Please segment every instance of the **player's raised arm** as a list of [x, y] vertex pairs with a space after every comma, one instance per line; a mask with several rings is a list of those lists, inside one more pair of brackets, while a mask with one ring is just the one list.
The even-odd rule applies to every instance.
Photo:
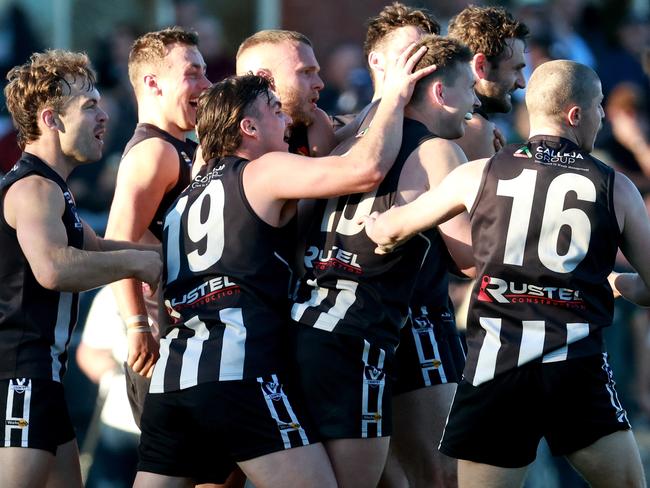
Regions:
[[389, 252], [419, 232], [444, 222], [465, 210], [471, 209], [479, 187], [481, 176], [487, 160], [483, 159], [464, 164], [453, 171], [443, 180], [437, 188], [426, 192], [409, 204], [393, 208], [380, 214], [373, 214], [364, 218], [366, 233], [378, 246], [376, 250], [378, 254]]
[[[266, 171], [266, 167], [272, 165], [276, 173], [287, 174], [286, 179], [273, 176], [274, 186], [265, 185], [269, 191], [273, 192], [273, 197], [279, 199], [316, 198], [369, 191], [380, 183], [392, 165], [399, 150], [402, 135], [403, 113], [404, 107], [411, 97], [415, 82], [436, 70], [434, 65], [413, 72], [413, 68], [427, 49], [422, 48], [413, 53], [411, 44], [391, 66], [385, 82], [384, 94], [371, 128], [365, 136], [347, 153], [341, 156], [332, 156], [310, 160], [308, 165], [301, 157], [278, 153], [270, 153], [260, 158], [252, 164], [250, 169], [267, 175], [274, 173]], [[259, 166], [259, 170], [253, 168]]]

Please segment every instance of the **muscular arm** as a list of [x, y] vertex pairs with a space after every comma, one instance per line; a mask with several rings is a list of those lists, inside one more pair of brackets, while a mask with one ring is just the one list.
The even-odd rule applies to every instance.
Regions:
[[[399, 184], [398, 206], [408, 203], [414, 200], [425, 191], [436, 188], [449, 173], [462, 164], [467, 162], [465, 155], [455, 142], [438, 138], [427, 141], [418, 147], [411, 155], [405, 164]], [[469, 276], [473, 274], [474, 263], [471, 245], [471, 233], [468, 214], [464, 212], [439, 225], [438, 228], [452, 257], [459, 269]]]
[[[121, 162], [117, 180], [115, 194], [111, 208], [105, 238], [110, 241], [125, 241], [136, 243], [146, 239], [153, 243], [153, 236], [149, 233], [148, 228], [165, 193], [176, 184], [179, 172], [178, 154], [172, 145], [158, 138], [152, 138], [144, 141], [135, 146]], [[134, 280], [125, 280], [113, 286], [121, 314], [125, 317], [146, 314], [141, 282]]]
[[39, 284], [45, 288], [62, 291], [79, 292], [121, 279], [132, 276], [151, 282], [157, 281], [160, 273], [160, 257], [153, 253], [130, 250], [99, 252], [83, 250], [69, 246], [66, 231], [61, 218], [65, 209], [65, 201], [60, 189], [55, 183], [34, 174], [15, 183], [7, 190], [4, 203], [5, 216], [7, 221], [16, 231], [19, 244]]
[[404, 242], [417, 233], [446, 221], [459, 214], [466, 209], [470, 209], [476, 197], [481, 179], [481, 175], [488, 159], [484, 159], [464, 164], [452, 171], [435, 189], [427, 191], [411, 202], [405, 205], [393, 208], [381, 214], [376, 213], [363, 219], [366, 225], [366, 231], [368, 235], [378, 246], [376, 252], [381, 253], [389, 252], [397, 246]]
[[638, 274], [625, 273], [614, 277], [610, 282], [623, 297], [639, 305], [650, 306], [650, 256], [647, 251], [647, 244], [650, 240], [650, 221], [642, 198], [638, 191], [631, 181], [624, 175], [617, 172], [614, 187], [614, 205], [622, 236], [620, 247], [623, 253]]
[[84, 249], [91, 251], [114, 251], [130, 249], [151, 251], [160, 253], [162, 252], [162, 248], [161, 244], [136, 243], [127, 241], [117, 241], [99, 237], [89, 225], [84, 222]]
[[401, 138], [404, 106], [410, 98], [414, 84], [420, 78], [431, 72], [433, 68], [427, 68], [412, 74], [412, 68], [424, 51], [420, 51], [408, 59], [404, 53], [396, 63], [390, 85], [384, 90], [385, 95], [380, 104], [371, 129], [350, 151], [343, 155], [309, 159], [284, 153], [269, 153], [249, 164], [244, 173], [244, 185], [249, 199], [253, 207], [262, 218], [265, 210], [274, 202], [291, 199], [332, 197], [345, 194], [369, 191], [377, 187], [392, 165], [399, 149]]
[[[141, 142], [131, 149], [120, 165], [114, 198], [111, 208], [106, 234], [107, 239], [135, 242], [148, 240], [152, 243], [154, 239], [148, 229], [156, 211], [166, 192], [176, 184], [179, 172], [178, 154], [171, 144], [156, 137]], [[130, 324], [148, 326], [147, 315], [141, 281], [130, 279], [114, 284], [112, 288], [116, 298], [121, 315], [125, 318], [141, 316], [142, 320]], [[153, 365], [158, 356], [157, 347], [150, 334], [129, 333], [129, 355], [128, 362], [136, 372], [146, 375], [150, 374]]]

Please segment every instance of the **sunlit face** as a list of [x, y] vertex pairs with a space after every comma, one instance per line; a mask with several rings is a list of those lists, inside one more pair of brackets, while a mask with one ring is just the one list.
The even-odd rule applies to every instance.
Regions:
[[260, 94], [255, 102], [251, 118], [252, 119], [256, 134], [262, 144], [264, 153], [276, 151], [280, 151], [284, 152], [288, 151], [288, 145], [285, 141], [285, 137], [288, 125], [292, 122], [291, 118], [284, 112], [284, 109], [277, 96], [273, 92], [269, 92], [269, 97], [265, 94]]
[[282, 102], [283, 110], [290, 116], [294, 123], [302, 123], [308, 125], [312, 123], [320, 92], [325, 85], [319, 75], [320, 68], [312, 48], [301, 42], [286, 41], [269, 47], [274, 50], [274, 56], [277, 60], [272, 69], [272, 74], [277, 92]]
[[466, 63], [462, 63], [455, 67], [456, 72], [456, 76], [452, 84], [443, 84], [444, 88], [444, 96], [445, 122], [439, 131], [438, 136], [448, 139], [455, 139], [464, 136], [466, 123], [465, 114], [473, 112], [476, 107], [480, 106], [480, 102], [475, 93], [475, 79], [470, 66]]
[[597, 135], [602, 126], [602, 122], [605, 116], [603, 107], [602, 106], [603, 96], [601, 83], [595, 80], [596, 88], [596, 95], [587, 106], [581, 108], [581, 117], [580, 124], [576, 130], [577, 139], [580, 147], [590, 153], [593, 149]]
[[62, 125], [59, 134], [59, 138], [62, 152], [65, 157], [73, 159], [80, 163], [94, 162], [100, 159], [102, 155], [104, 137], [108, 115], [99, 106], [100, 95], [95, 87], [89, 92], [84, 80], [76, 80], [71, 86], [70, 96], [56, 116]]
[[163, 61], [162, 66], [156, 76], [157, 85], [160, 91], [161, 99], [161, 104], [165, 119], [171, 124], [183, 132], [193, 130], [196, 124], [196, 113], [198, 97], [206, 89], [212, 85], [205, 75], [206, 66], [201, 54], [195, 46], [176, 44], [171, 47]]
[[[507, 113], [511, 111], [512, 107], [511, 95], [515, 90], [525, 88], [526, 83], [522, 69], [526, 66], [524, 54], [525, 45], [522, 40], [513, 38], [506, 41], [507, 47], [501, 59], [496, 63], [491, 63], [486, 79], [479, 81], [476, 89], [484, 110], [488, 113]], [[509, 53], [513, 54], [507, 58]]]

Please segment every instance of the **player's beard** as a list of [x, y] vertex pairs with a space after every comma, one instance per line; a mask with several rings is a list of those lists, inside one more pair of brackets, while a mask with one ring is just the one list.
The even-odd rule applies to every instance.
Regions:
[[296, 89], [290, 89], [287, 91], [282, 93], [281, 96], [282, 107], [283, 111], [291, 117], [292, 121], [292, 125], [297, 125], [301, 124], [307, 126], [311, 125], [313, 121], [313, 117], [311, 109], [311, 104], [306, 97], [301, 95]]
[[508, 94], [511, 94], [511, 91], [495, 83], [493, 83], [486, 86], [483, 86], [480, 92], [477, 89], [476, 93], [481, 103], [481, 108], [486, 114], [497, 113], [508, 113], [512, 110], [511, 95], [509, 98]]

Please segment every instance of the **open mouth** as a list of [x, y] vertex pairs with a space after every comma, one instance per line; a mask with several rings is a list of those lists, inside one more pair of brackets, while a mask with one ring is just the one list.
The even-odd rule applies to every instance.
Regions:
[[106, 130], [105, 128], [102, 128], [95, 131], [94, 136], [97, 140], [103, 143], [104, 138]]
[[194, 100], [189, 100], [189, 104], [192, 108], [196, 109], [198, 106], [198, 99], [192, 99]]

